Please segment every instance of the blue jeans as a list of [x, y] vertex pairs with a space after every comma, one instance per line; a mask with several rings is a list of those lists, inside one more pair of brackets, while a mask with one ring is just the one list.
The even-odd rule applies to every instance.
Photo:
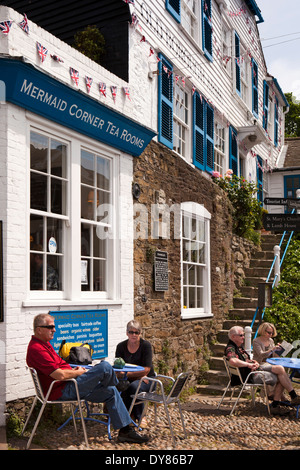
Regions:
[[[119, 429], [131, 424], [131, 419], [118, 390], [114, 386], [118, 384], [118, 380], [116, 377], [111, 365], [107, 361], [103, 361], [76, 378], [76, 380], [78, 387], [80, 398], [85, 399], [90, 402], [101, 403], [105, 402], [114, 429]], [[61, 400], [76, 400], [76, 392], [74, 383], [68, 381], [62, 393]]]
[[[122, 397], [126, 407], [129, 410], [132, 401], [132, 397], [136, 392], [139, 383], [139, 379], [132, 382], [126, 391], [122, 392]], [[142, 414], [144, 408], [144, 404], [138, 404], [133, 407], [132, 413], [134, 418], [139, 421], [140, 418]], [[144, 382], [142, 382], [140, 387], [139, 392], [148, 392], [150, 388], [152, 381], [147, 384]]]

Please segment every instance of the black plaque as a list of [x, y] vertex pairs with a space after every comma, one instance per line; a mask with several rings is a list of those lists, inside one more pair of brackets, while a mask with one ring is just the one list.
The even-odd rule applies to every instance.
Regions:
[[279, 232], [284, 231], [300, 231], [300, 214], [264, 214], [263, 219], [263, 225], [266, 230], [277, 231]]
[[286, 206], [290, 208], [300, 208], [300, 199], [298, 198], [276, 198], [272, 197], [268, 198], [268, 197], [264, 199], [264, 204], [267, 205], [282, 205]]
[[1, 220], [0, 223], [0, 322], [4, 322], [4, 303], [3, 284], [3, 225]]
[[156, 251], [155, 256], [154, 272], [155, 284], [155, 291], [167, 291], [169, 288], [168, 265], [168, 253], [166, 252], [160, 251]]

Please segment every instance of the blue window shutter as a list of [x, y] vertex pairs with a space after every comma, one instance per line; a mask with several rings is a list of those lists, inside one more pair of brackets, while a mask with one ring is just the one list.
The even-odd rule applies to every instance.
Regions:
[[173, 16], [178, 23], [182, 22], [181, 21], [181, 0], [166, 0], [165, 4], [166, 6], [167, 11]]
[[236, 91], [239, 96], [241, 96], [241, 81], [240, 62], [240, 40], [239, 36], [235, 31], [235, 67], [236, 87]]
[[274, 112], [274, 144], [277, 148], [278, 144], [278, 138], [279, 126], [278, 105], [278, 101], [277, 97], [275, 97]]
[[230, 125], [229, 130], [229, 165], [230, 169], [232, 169], [234, 175], [238, 176], [238, 149], [237, 138], [237, 134], [236, 130], [232, 127]]
[[252, 102], [253, 106], [252, 107], [253, 114], [257, 119], [258, 117], [258, 66], [254, 59], [252, 59]]
[[[160, 53], [159, 58], [161, 59], [159, 63], [158, 97], [158, 140], [169, 148], [173, 150], [173, 72], [172, 74], [173, 68], [172, 66]], [[163, 69], [166, 68], [167, 72]]]
[[256, 164], [257, 168], [257, 186], [258, 190], [257, 194], [257, 198], [262, 204], [263, 200], [263, 168], [262, 170], [263, 163], [262, 158], [259, 156], [257, 156], [257, 160]]
[[205, 156], [204, 152], [205, 147], [204, 132], [204, 100], [200, 96], [198, 92], [195, 92], [193, 99], [194, 102], [193, 107], [193, 113], [194, 117], [193, 128], [193, 162], [196, 167], [202, 170], [206, 169], [205, 168]]
[[206, 57], [211, 61], [213, 60], [213, 53], [212, 30], [212, 13], [211, 0], [202, 0], [202, 34], [203, 50]]
[[213, 171], [214, 167], [214, 110], [207, 103], [206, 108], [206, 171]]
[[268, 127], [269, 108], [269, 86], [265, 80], [264, 82], [264, 95], [263, 108], [264, 112], [263, 119], [263, 127], [266, 131]]

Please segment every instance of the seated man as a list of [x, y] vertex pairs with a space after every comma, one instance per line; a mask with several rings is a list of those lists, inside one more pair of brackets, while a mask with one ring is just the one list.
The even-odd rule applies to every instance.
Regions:
[[118, 439], [122, 442], [128, 442], [143, 443], [147, 442], [149, 438], [140, 434], [130, 425], [132, 421], [116, 387], [118, 381], [111, 366], [108, 362], [103, 361], [92, 368], [87, 370], [83, 367], [79, 367], [73, 368], [57, 354], [50, 343], [53, 338], [55, 331], [55, 326], [53, 317], [47, 314], [40, 314], [35, 317], [34, 322], [34, 334], [28, 346], [26, 361], [28, 366], [34, 368], [37, 372], [45, 395], [46, 394], [53, 380], [59, 380], [60, 382], [55, 383], [50, 394], [49, 400], [76, 400], [76, 394], [74, 382], [64, 382], [68, 379], [75, 378], [77, 382], [80, 397], [89, 401], [98, 403], [105, 402], [114, 429], [119, 429]]
[[[236, 326], [230, 329], [228, 334], [229, 338], [229, 341], [225, 349], [225, 355], [231, 365], [240, 369], [242, 379], [245, 380], [250, 372], [254, 371], [258, 371], [258, 373], [255, 377], [255, 383], [262, 383], [261, 379], [258, 375], [264, 374], [266, 385], [276, 385], [274, 392], [274, 398], [270, 408], [271, 414], [285, 414], [289, 412], [289, 410], [281, 408], [280, 404], [282, 389], [280, 384], [278, 381], [278, 377], [272, 370], [272, 365], [267, 363], [260, 365], [257, 361], [251, 360], [249, 355], [242, 346], [243, 345], [245, 336], [243, 328]], [[289, 393], [291, 397], [291, 404], [296, 404], [300, 403], [300, 397], [298, 397], [293, 389]], [[232, 385], [238, 385], [239, 381], [238, 377], [234, 375]]]

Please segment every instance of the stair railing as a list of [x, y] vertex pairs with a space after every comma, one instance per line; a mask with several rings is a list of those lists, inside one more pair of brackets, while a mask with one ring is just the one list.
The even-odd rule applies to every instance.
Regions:
[[[281, 248], [284, 242], [286, 236], [290, 232], [284, 231], [280, 241], [279, 245], [274, 247], [274, 259], [267, 277], [266, 282], [267, 284], [269, 281], [274, 268], [274, 277], [272, 285], [272, 289], [277, 286], [280, 280], [280, 270], [286, 255], [293, 236], [295, 231], [291, 231], [282, 257], [280, 261], [280, 256]], [[252, 331], [257, 315], [259, 311], [259, 307], [257, 307], [251, 324]], [[261, 314], [260, 323], [263, 319], [265, 311], [265, 307], [264, 307]], [[257, 328], [254, 338], [256, 338], [258, 329]], [[293, 214], [296, 210], [294, 208], [291, 213]]]

